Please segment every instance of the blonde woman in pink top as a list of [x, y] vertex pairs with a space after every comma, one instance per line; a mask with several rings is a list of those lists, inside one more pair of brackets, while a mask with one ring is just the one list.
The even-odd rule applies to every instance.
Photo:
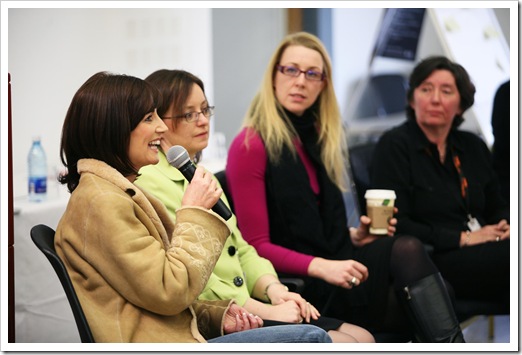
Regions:
[[369, 235], [368, 227], [370, 219], [361, 215], [359, 228], [348, 227], [342, 192], [346, 185], [346, 140], [332, 82], [332, 67], [327, 51], [316, 36], [302, 32], [292, 34], [283, 39], [270, 60], [259, 91], [253, 100], [246, 115], [243, 128], [231, 143], [226, 167], [228, 182], [238, 221], [245, 239], [256, 248], [261, 256], [271, 260], [278, 272], [301, 275], [305, 280], [304, 297], [320, 309], [331, 300], [326, 316], [337, 317], [375, 332], [414, 332], [418, 342], [465, 342], [444, 282], [418, 239], [408, 236], [394, 237], [396, 219], [391, 219], [387, 236]]

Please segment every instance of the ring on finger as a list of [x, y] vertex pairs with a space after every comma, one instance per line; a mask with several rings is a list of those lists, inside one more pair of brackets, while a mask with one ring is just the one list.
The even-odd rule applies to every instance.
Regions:
[[358, 279], [354, 276], [349, 282], [352, 287], [355, 286], [356, 286]]
[[496, 238], [496, 242], [499, 242], [500, 240], [500, 236], [497, 235]]

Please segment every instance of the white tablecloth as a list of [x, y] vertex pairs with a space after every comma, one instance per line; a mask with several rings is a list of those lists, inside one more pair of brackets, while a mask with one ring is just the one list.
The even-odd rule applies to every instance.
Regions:
[[80, 338], [72, 312], [63, 289], [57, 276], [48, 260], [32, 241], [30, 237], [30, 231], [33, 226], [39, 224], [46, 224], [55, 230], [61, 216], [65, 210], [69, 195], [66, 191], [50, 196], [48, 201], [39, 203], [29, 203], [25, 197], [15, 199], [14, 204], [15, 211], [14, 222], [15, 282], [15, 334], [17, 343], [61, 343], [80, 342]]

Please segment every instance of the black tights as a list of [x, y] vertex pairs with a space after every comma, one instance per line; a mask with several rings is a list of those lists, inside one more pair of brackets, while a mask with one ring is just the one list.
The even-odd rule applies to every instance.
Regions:
[[[385, 319], [382, 324], [383, 329], [394, 330], [400, 329], [404, 330], [410, 328], [409, 322], [404, 311], [397, 300], [397, 290], [401, 289], [407, 285], [411, 285], [425, 277], [439, 272], [426, 251], [423, 244], [418, 239], [408, 236], [399, 236], [394, 243], [391, 250], [390, 265], [390, 272], [393, 282], [389, 290], [388, 305]], [[446, 282], [446, 286], [451, 299], [454, 300], [453, 291], [450, 285]]]
[[416, 238], [408, 236], [399, 236], [394, 243], [391, 250], [390, 265], [391, 276], [396, 289], [401, 289], [406, 286], [414, 283], [425, 277], [438, 272], [438, 270], [427, 253], [423, 244]]
[[[414, 283], [425, 277], [440, 272], [433, 262], [431, 258], [427, 253], [423, 244], [416, 238], [408, 236], [402, 236], [397, 238], [392, 247], [390, 261], [390, 265], [391, 275], [394, 281], [392, 286], [396, 289], [401, 289], [406, 286]], [[451, 300], [455, 303], [455, 294], [452, 286], [444, 279], [445, 285]]]

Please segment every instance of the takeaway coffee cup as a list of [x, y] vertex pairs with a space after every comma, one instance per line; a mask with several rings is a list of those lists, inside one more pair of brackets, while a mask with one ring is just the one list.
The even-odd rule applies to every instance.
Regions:
[[388, 221], [393, 217], [393, 209], [396, 196], [394, 190], [371, 189], [366, 191], [365, 196], [367, 204], [367, 214], [371, 219], [371, 224], [369, 230], [371, 234], [386, 235], [388, 231]]

